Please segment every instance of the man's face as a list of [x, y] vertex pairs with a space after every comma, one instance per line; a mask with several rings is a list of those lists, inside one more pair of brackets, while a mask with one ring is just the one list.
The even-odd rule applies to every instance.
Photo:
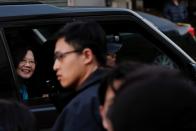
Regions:
[[22, 78], [25, 79], [29, 79], [33, 74], [35, 70], [36, 65], [33, 53], [31, 50], [28, 50], [26, 54], [22, 60], [20, 61], [16, 70], [17, 74]]
[[[53, 67], [54, 71], [56, 71], [56, 75], [62, 87], [65, 88], [72, 86], [79, 86], [80, 81], [81, 83], [82, 74], [83, 76], [84, 66], [82, 60], [82, 55], [78, 54], [78, 52], [76, 52], [74, 48], [65, 41], [64, 38], [59, 38], [56, 43], [54, 52], [55, 58], [54, 64]], [[65, 53], [68, 52], [70, 53]]]
[[[113, 103], [113, 100], [115, 96], [115, 93], [111, 86], [108, 86], [105, 97], [105, 99], [103, 107], [101, 107], [100, 111], [102, 118], [102, 123], [105, 129], [109, 130], [111, 127], [110, 121], [109, 120], [107, 116], [107, 113], [110, 107]], [[121, 80], [115, 80], [113, 83], [113, 88], [116, 90], [118, 90], [122, 82]]]

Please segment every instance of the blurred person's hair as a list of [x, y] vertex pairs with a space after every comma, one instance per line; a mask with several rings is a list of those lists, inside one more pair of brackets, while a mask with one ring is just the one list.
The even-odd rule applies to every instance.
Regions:
[[119, 64], [113, 68], [109, 70], [108, 74], [104, 77], [101, 83], [100, 87], [98, 91], [98, 95], [100, 103], [100, 105], [104, 105], [105, 98], [106, 96], [106, 92], [109, 87], [110, 85], [110, 87], [114, 92], [115, 93], [116, 93], [118, 89], [114, 88], [113, 85], [115, 80], [119, 80], [123, 82], [126, 78], [131, 72], [143, 67], [145, 64], [133, 62], [127, 62], [129, 61], [125, 62]]
[[188, 129], [196, 129], [196, 90], [195, 86], [191, 81], [186, 78], [178, 71], [162, 67], [154, 66], [146, 66], [137, 70], [130, 73], [126, 80], [117, 93], [113, 104], [109, 110], [108, 116], [113, 126], [114, 131], [128, 131], [132, 130], [143, 131], [144, 129], [153, 130], [165, 130]]
[[38, 131], [37, 125], [36, 124], [36, 120], [32, 113], [23, 105], [22, 105], [17, 102], [10, 101], [6, 100], [0, 100], [0, 131]]

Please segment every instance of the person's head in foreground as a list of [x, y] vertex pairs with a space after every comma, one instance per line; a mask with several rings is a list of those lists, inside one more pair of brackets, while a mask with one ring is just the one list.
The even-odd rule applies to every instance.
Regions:
[[128, 75], [132, 72], [140, 68], [142, 68], [143, 64], [132, 62], [125, 62], [116, 66], [112, 69], [111, 69], [109, 73], [104, 77], [98, 92], [99, 96], [100, 106], [100, 114], [102, 118], [102, 123], [104, 128], [107, 129], [108, 129], [107, 124], [108, 119], [106, 114], [110, 106], [112, 105], [114, 97], [115, 97], [116, 91], [117, 93], [119, 89], [121, 84], [122, 84]]
[[107, 114], [109, 118], [111, 123], [109, 131], [138, 131], [149, 130], [153, 131], [168, 130], [179, 130], [196, 129], [196, 89], [194, 85], [188, 80], [182, 76], [178, 71], [166, 69], [162, 67], [152, 66], [146, 66], [145, 68], [141, 68], [131, 73], [126, 80], [118, 92], [112, 105]]
[[5, 100], [0, 100], [0, 131], [38, 131], [38, 130], [35, 119], [33, 115], [24, 105], [20, 105], [19, 103], [15, 102], [13, 102]]

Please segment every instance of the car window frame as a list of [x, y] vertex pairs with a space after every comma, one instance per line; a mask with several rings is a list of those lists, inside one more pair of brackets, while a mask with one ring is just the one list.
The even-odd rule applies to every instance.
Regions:
[[5, 52], [4, 52], [7, 58], [9, 65], [10, 70], [11, 72], [11, 76], [13, 76], [9, 79], [12, 79], [13, 82], [11, 82], [11, 87], [12, 91], [11, 89], [12, 94], [12, 98], [9, 99], [17, 100], [19, 98], [17, 90], [18, 86], [18, 84], [16, 80], [17, 79], [15, 75], [14, 74], [14, 68], [12, 60], [10, 53], [9, 48], [7, 44], [3, 30], [4, 29], [0, 27], [0, 40], [3, 47]]

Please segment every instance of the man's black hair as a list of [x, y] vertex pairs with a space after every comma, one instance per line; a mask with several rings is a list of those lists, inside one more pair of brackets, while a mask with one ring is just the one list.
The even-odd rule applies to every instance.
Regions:
[[91, 49], [97, 60], [100, 65], [105, 65], [106, 61], [106, 38], [105, 33], [101, 26], [97, 23], [93, 21], [75, 21], [73, 22], [67, 23], [63, 28], [58, 31], [53, 40], [56, 42], [58, 39], [63, 37], [68, 44], [69, 44], [77, 50], [81, 50], [81, 51], [86, 48], [87, 48]]

